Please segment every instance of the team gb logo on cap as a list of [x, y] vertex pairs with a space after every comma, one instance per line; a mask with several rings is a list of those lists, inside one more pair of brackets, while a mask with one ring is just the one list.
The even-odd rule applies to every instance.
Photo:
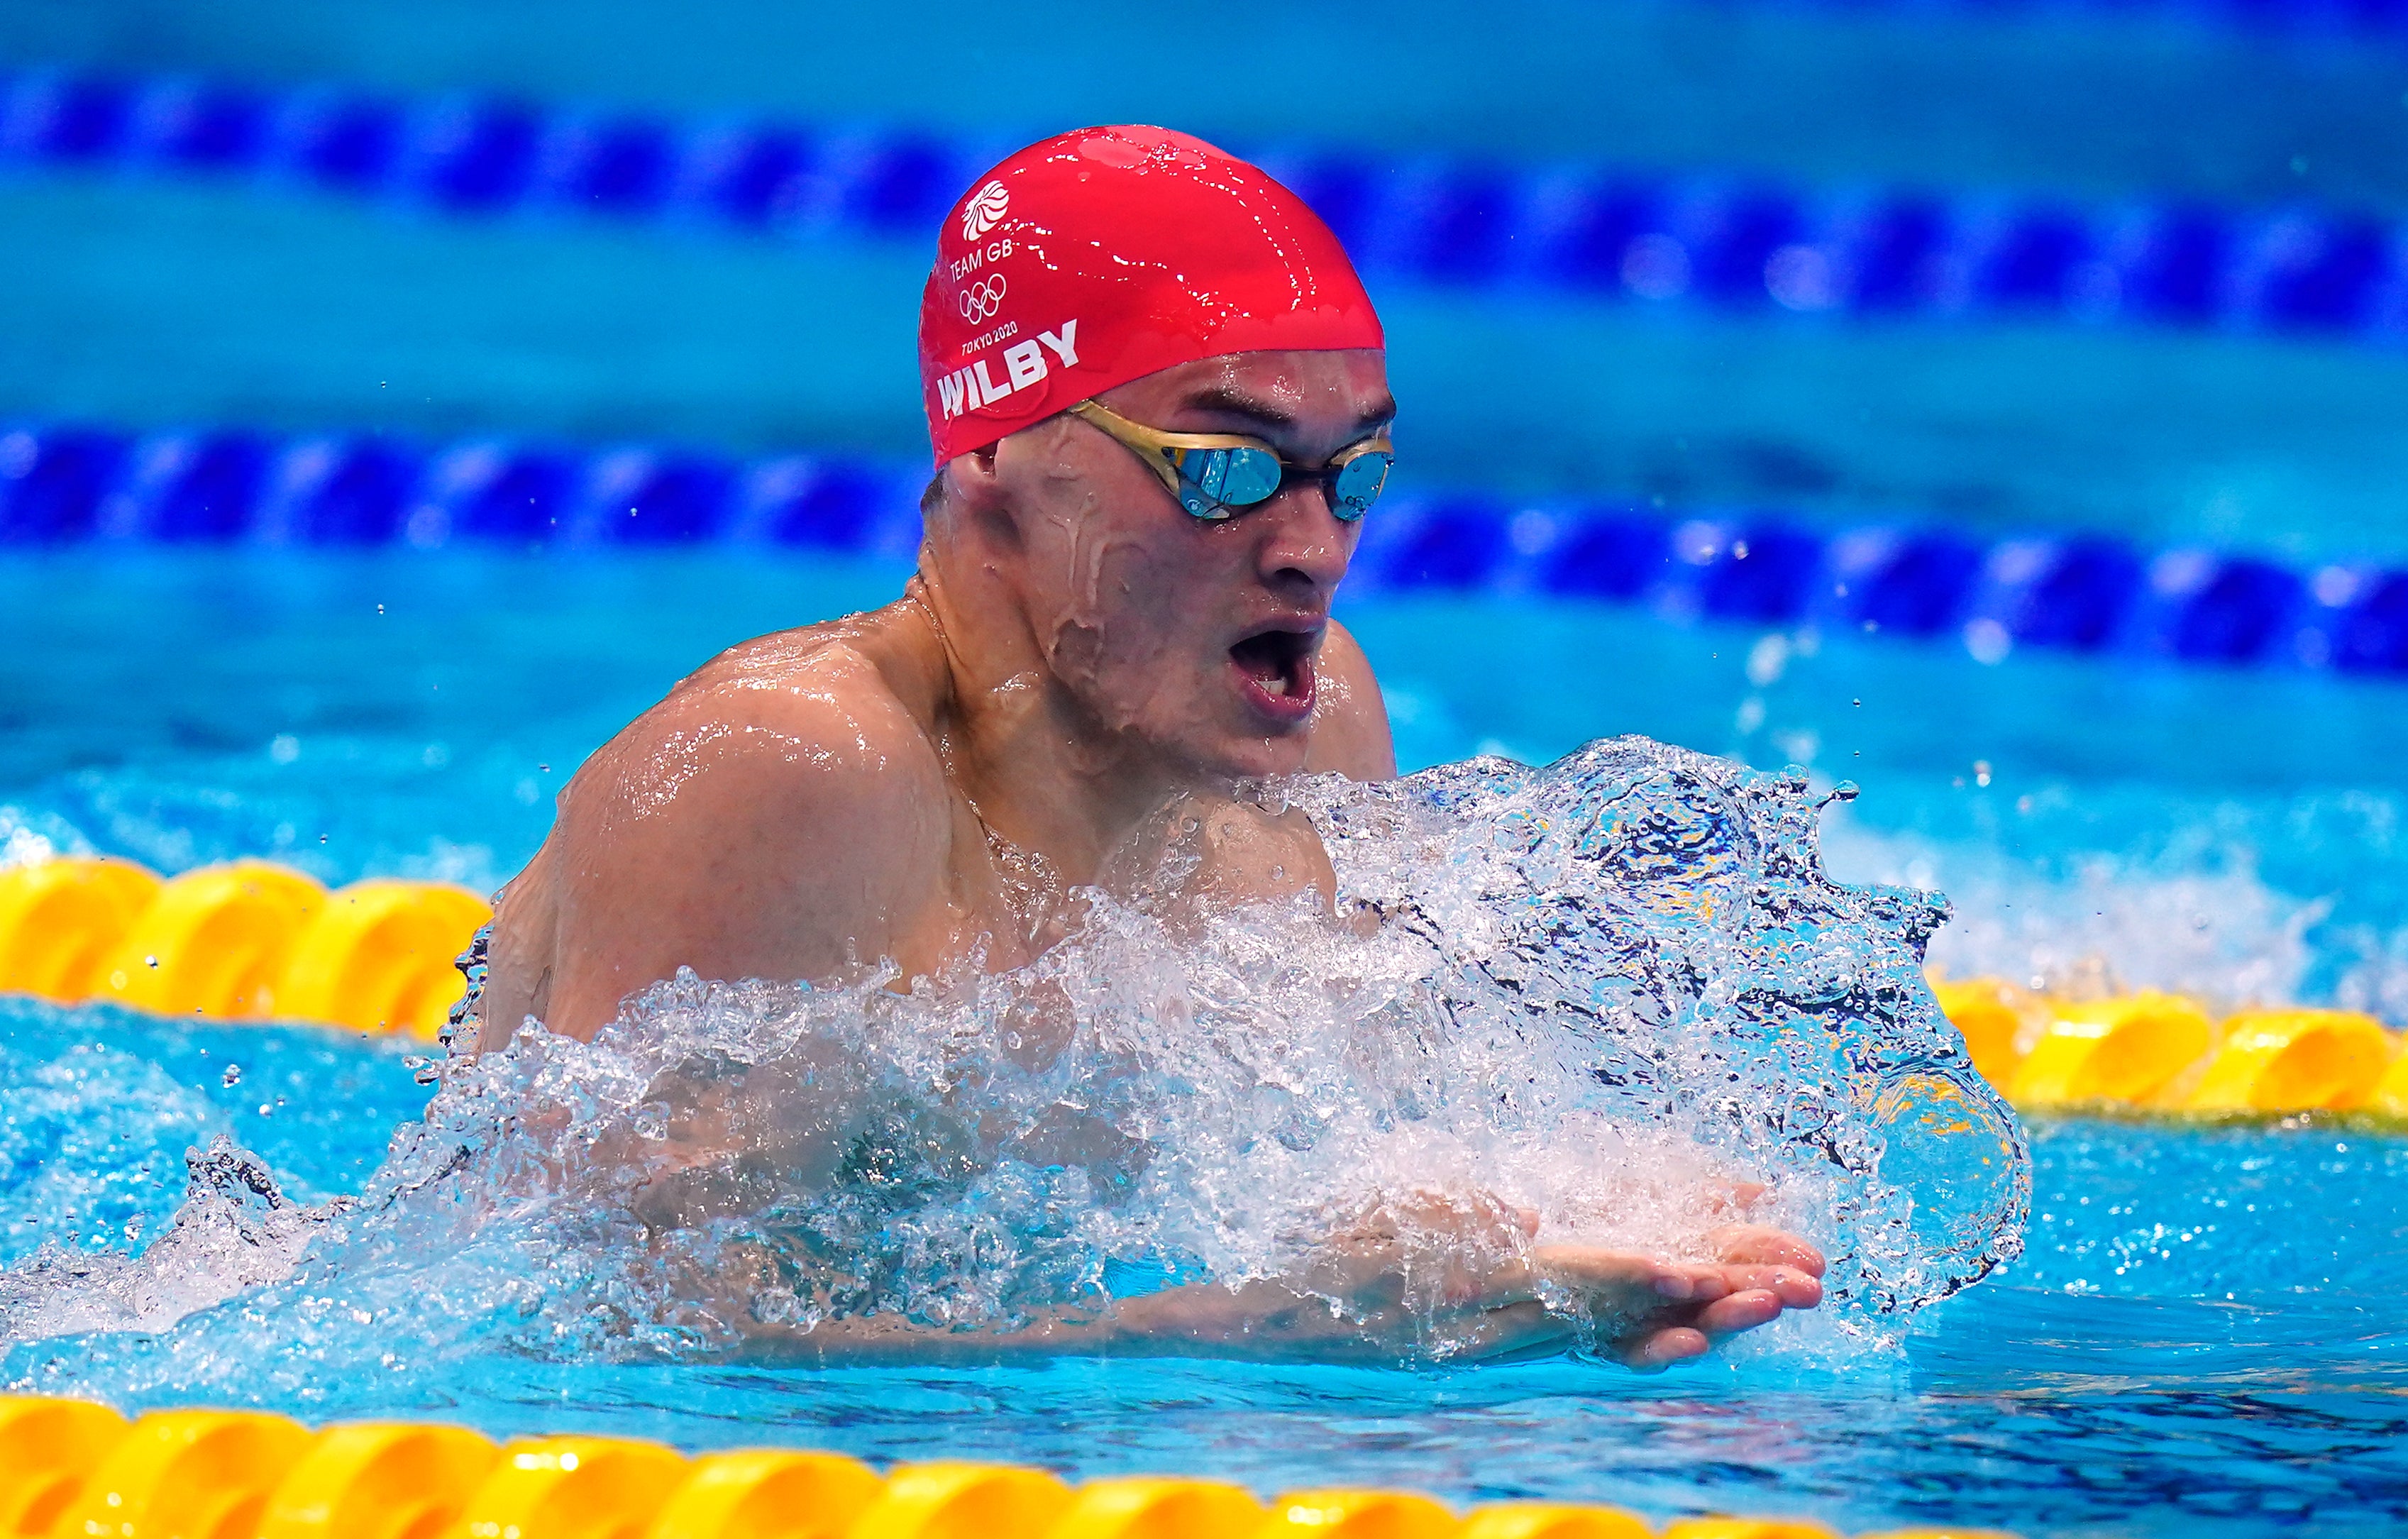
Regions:
[[982, 237], [1002, 219], [1008, 209], [1008, 191], [999, 180], [991, 180], [978, 191], [962, 212], [962, 237], [971, 241]]

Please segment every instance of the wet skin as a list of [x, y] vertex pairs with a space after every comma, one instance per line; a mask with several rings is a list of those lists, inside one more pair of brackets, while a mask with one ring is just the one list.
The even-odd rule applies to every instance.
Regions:
[[[1064, 414], [947, 465], [906, 596], [882, 610], [749, 641], [712, 660], [594, 755], [563, 792], [552, 835], [499, 902], [479, 1050], [502, 1048], [523, 1019], [583, 1040], [615, 1018], [624, 999], [688, 966], [706, 978], [840, 979], [890, 958], [907, 978], [933, 973], [982, 948], [988, 968], [1019, 966], [1059, 940], [1076, 917], [1072, 889], [1115, 882], [1168, 809], [1198, 812], [1207, 836], [1190, 897], [1222, 904], [1334, 885], [1326, 853], [1301, 813], [1270, 815], [1229, 795], [1237, 780], [1304, 770], [1387, 779], [1396, 771], [1385, 712], [1369, 661], [1328, 611], [1359, 538], [1312, 485], [1295, 484], [1226, 522], [1191, 518], [1128, 448]], [[1023, 1333], [1003, 1345], [1036, 1350], [1204, 1350], [1268, 1356], [1395, 1356], [1411, 1330], [1392, 1286], [1433, 1231], [1457, 1235], [1461, 1254], [1502, 1257], [1465, 1267], [1450, 1302], [1467, 1356], [1508, 1355], [1561, 1343], [1573, 1327], [1540, 1300], [1540, 1283], [1584, 1297], [1626, 1361], [1651, 1367], [1705, 1351], [1712, 1339], [1819, 1302], [1822, 1258], [1795, 1237], [1742, 1226], [1712, 1239], [1713, 1259], [1677, 1264], [1587, 1247], [1495, 1245], [1495, 1213], [1440, 1202], [1444, 1223], [1357, 1224], [1329, 1238], [1305, 1297], [1273, 1284], [1193, 1286], [1123, 1302], [1105, 1316]], [[1178, 366], [1101, 396], [1123, 417], [1171, 432], [1246, 433], [1311, 466], [1383, 428], [1395, 410], [1379, 352], [1246, 353]], [[804, 1350], [923, 1354], [940, 1345], [882, 1329], [820, 1328]], [[1320, 1300], [1355, 1300], [1341, 1323]]]

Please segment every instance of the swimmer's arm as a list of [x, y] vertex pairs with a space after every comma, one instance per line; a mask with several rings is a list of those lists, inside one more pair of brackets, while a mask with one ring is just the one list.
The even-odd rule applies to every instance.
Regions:
[[948, 825], [940, 766], [899, 705], [872, 684], [839, 677], [822, 689], [722, 687], [675, 695], [590, 761], [563, 796], [559, 820], [544, 849], [501, 906], [483, 1048], [502, 1046], [525, 1013], [538, 1013], [552, 1030], [584, 1039], [615, 1017], [626, 997], [689, 966], [706, 979], [837, 977], [896, 950], [896, 935], [941, 888]]
[[1396, 778], [1397, 769], [1391, 728], [1381, 690], [1366, 654], [1349, 632], [1333, 619], [1328, 626], [1317, 661], [1317, 699], [1306, 759], [1308, 772], [1340, 772], [1355, 780], [1377, 781]]
[[[1400, 1304], [1405, 1282], [1397, 1249], [1358, 1235], [1321, 1255], [1306, 1286], [1262, 1279], [1231, 1287], [1203, 1282], [1113, 1302], [1099, 1312], [1063, 1313], [1005, 1333], [936, 1330], [888, 1317], [824, 1321], [808, 1330], [747, 1322], [737, 1357], [846, 1362], [981, 1362], [1058, 1356], [1168, 1356], [1266, 1360], [1391, 1363], [1437, 1352], [1452, 1361], [1483, 1361], [1557, 1354], [1586, 1340], [1632, 1367], [1648, 1372], [1706, 1352], [1717, 1342], [1820, 1302], [1824, 1259], [1810, 1244], [1774, 1229], [1740, 1224], [1711, 1235], [1716, 1261], [1674, 1262], [1592, 1246], [1538, 1246], [1523, 1257], [1458, 1268], [1448, 1294], [1415, 1318]], [[1541, 1283], [1553, 1294], [1579, 1299], [1580, 1314], [1561, 1313], [1540, 1296]]]

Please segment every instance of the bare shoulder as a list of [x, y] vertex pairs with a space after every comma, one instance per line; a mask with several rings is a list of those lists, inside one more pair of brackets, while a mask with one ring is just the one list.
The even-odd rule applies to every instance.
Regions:
[[944, 771], [924, 713], [914, 708], [910, 669], [871, 617], [756, 639], [713, 659], [594, 755], [562, 794], [555, 826], [542, 851], [505, 895], [496, 925], [484, 1045], [497, 1045], [526, 1014], [582, 1037], [610, 1020], [626, 996], [687, 966], [708, 978], [829, 978], [892, 953], [898, 933], [944, 891], [953, 817]]
[[1382, 693], [1369, 658], [1350, 632], [1334, 620], [1329, 623], [1318, 659], [1319, 679], [1312, 741], [1307, 755], [1307, 770], [1317, 772], [1337, 771], [1357, 780], [1392, 780], [1397, 772], [1391, 727]]

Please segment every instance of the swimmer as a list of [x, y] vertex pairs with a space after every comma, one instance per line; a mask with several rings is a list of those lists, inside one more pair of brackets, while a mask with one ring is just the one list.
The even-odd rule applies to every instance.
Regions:
[[[916, 574], [886, 608], [743, 643], [706, 665], [593, 756], [565, 789], [550, 839], [499, 899], [477, 1047], [499, 1050], [524, 1020], [588, 1040], [637, 993], [687, 967], [707, 979], [847, 980], [884, 958], [910, 980], [975, 956], [996, 971], [1024, 965], [1069, 932], [1081, 887], [1111, 888], [1172, 809], [1197, 845], [1180, 901], [1221, 905], [1336, 887], [1326, 853], [1301, 813], [1269, 813], [1233, 793], [1245, 779], [1312, 771], [1377, 781], [1396, 774], [1389, 726], [1369, 662], [1329, 611], [1394, 453], [1382, 327], [1341, 247], [1300, 200], [1255, 168], [1190, 137], [1123, 125], [1068, 134], [1023, 150], [980, 179], [946, 218], [919, 317], [924, 402], [936, 452]], [[1491, 1358], [1560, 1349], [1589, 1318], [1607, 1348], [1636, 1367], [1659, 1367], [1819, 1300], [1823, 1259], [1799, 1238], [1741, 1221], [1711, 1237], [1711, 1260], [1675, 1262], [1585, 1246], [1528, 1246], [1537, 1218], [1478, 1199], [1427, 1198], [1337, 1225], [1296, 1286], [1191, 1284], [1116, 1302], [1101, 1318], [1018, 1332], [1002, 1348], [1394, 1359], [1412, 1347], [1402, 1278], [1444, 1271], [1456, 1355]], [[958, 1352], [969, 1345], [870, 1320], [822, 1325], [805, 1347], [837, 1355]]]

